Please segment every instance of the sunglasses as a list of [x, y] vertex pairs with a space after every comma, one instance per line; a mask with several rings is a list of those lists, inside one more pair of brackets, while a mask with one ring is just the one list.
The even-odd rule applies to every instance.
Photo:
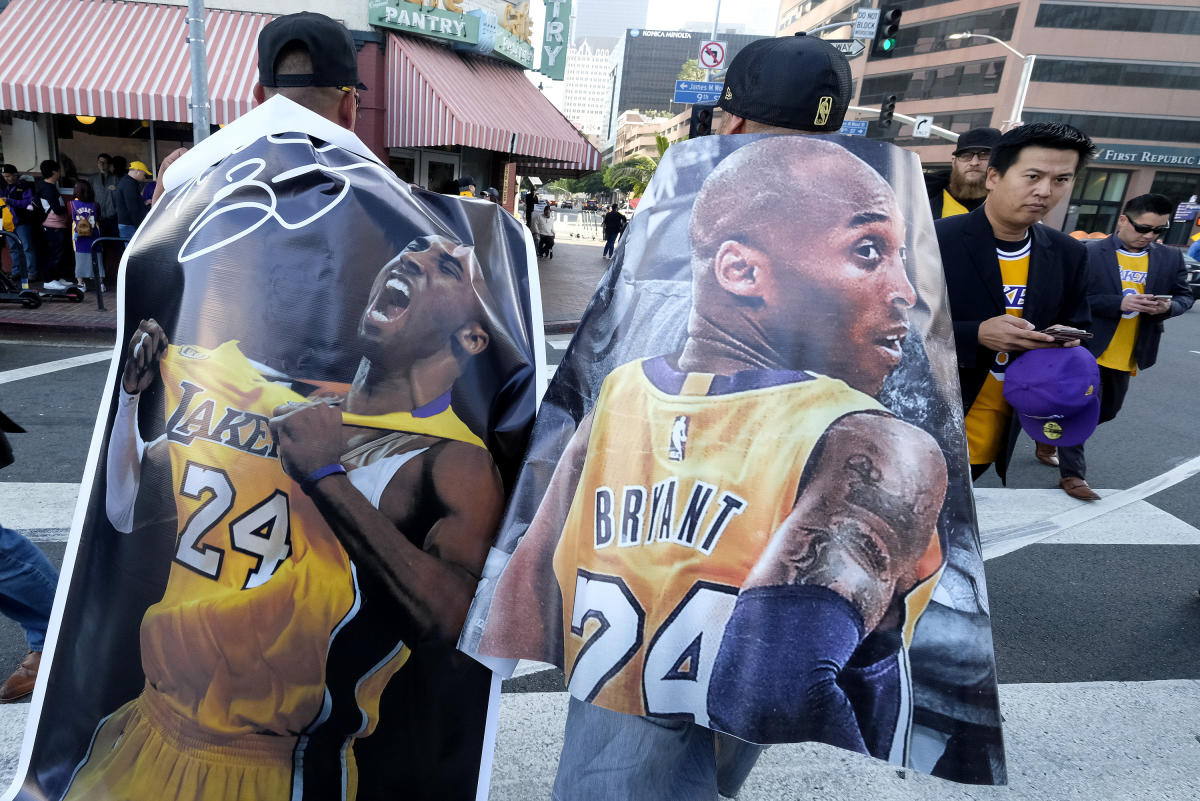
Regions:
[[990, 150], [965, 150], [953, 155], [955, 158], [969, 162], [977, 158], [982, 161], [988, 161], [990, 157]]
[[361, 106], [361, 97], [357, 90], [353, 87], [347, 86], [341, 86], [337, 89], [345, 93], [353, 93], [355, 102], [356, 110]]
[[1170, 226], [1166, 225], [1157, 227], [1148, 225], [1140, 224], [1126, 218], [1134, 230], [1140, 234], [1146, 234], [1153, 233], [1157, 235], [1161, 235], [1169, 230]]

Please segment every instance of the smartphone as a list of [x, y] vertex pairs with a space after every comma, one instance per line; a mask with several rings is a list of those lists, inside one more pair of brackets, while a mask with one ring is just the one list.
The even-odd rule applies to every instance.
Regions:
[[1174, 297], [1171, 295], [1154, 295], [1152, 296], [1155, 300], [1162, 301], [1171, 301]]

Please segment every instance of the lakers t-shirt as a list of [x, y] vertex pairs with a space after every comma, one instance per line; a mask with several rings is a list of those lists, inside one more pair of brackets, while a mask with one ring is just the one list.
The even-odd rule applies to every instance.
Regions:
[[[970, 463], [984, 465], [994, 462], [1000, 452], [1010, 408], [1003, 396], [1004, 374], [1011, 355], [1001, 351], [996, 356], [988, 376], [968, 412], [965, 421]], [[1027, 286], [1032, 237], [1027, 235], [1025, 241], [1017, 243], [996, 240], [996, 253], [1001, 273], [1006, 313], [1022, 318]]]
[[970, 210], [959, 202], [950, 194], [948, 190], [942, 189], [943, 198], [942, 213], [941, 217], [945, 218], [968, 213]]
[[[1137, 367], [1134, 350], [1140, 323], [1140, 312], [1130, 311], [1123, 314], [1107, 347], [1097, 360], [1098, 365], [1124, 372], [1136, 373]], [[1117, 258], [1122, 288], [1122, 295], [1144, 294], [1148, 265], [1148, 251], [1137, 253], [1117, 248]]]

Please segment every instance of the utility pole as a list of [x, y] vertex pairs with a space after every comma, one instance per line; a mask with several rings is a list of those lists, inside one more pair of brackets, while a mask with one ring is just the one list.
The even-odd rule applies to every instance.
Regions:
[[210, 106], [208, 90], [204, 12], [204, 0], [188, 0], [187, 22], [188, 28], [187, 40], [190, 52], [191, 92], [189, 106], [192, 115], [194, 144], [198, 144], [210, 134]]
[[[712, 31], [710, 39], [715, 41], [717, 36], [721, 0], [717, 0], [717, 4]], [[704, 79], [706, 82], [710, 80], [711, 76], [711, 70], [705, 69]]]

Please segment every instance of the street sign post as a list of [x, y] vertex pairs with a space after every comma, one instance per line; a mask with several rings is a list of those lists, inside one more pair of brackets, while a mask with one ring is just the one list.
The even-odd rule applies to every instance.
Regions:
[[698, 63], [700, 68], [709, 70], [721, 68], [724, 64], [727, 50], [725, 41], [706, 41], [701, 44], [698, 59]]
[[880, 9], [863, 8], [859, 8], [854, 23], [852, 34], [853, 38], [858, 39], [867, 39], [869, 40], [874, 38], [880, 16]]
[[920, 138], [929, 138], [932, 132], [933, 120], [932, 116], [918, 115], [914, 117], [913, 130], [913, 136]]
[[863, 120], [855, 121], [845, 120], [837, 133], [846, 135], [865, 136], [868, 128], [868, 121]]
[[723, 86], [723, 82], [701, 81], [690, 81], [676, 80], [672, 102], [677, 103], [710, 105], [714, 104], [719, 100]]
[[862, 42], [857, 39], [824, 39], [825, 42], [832, 45], [837, 49], [848, 59], [856, 58], [866, 51], [866, 47]]

